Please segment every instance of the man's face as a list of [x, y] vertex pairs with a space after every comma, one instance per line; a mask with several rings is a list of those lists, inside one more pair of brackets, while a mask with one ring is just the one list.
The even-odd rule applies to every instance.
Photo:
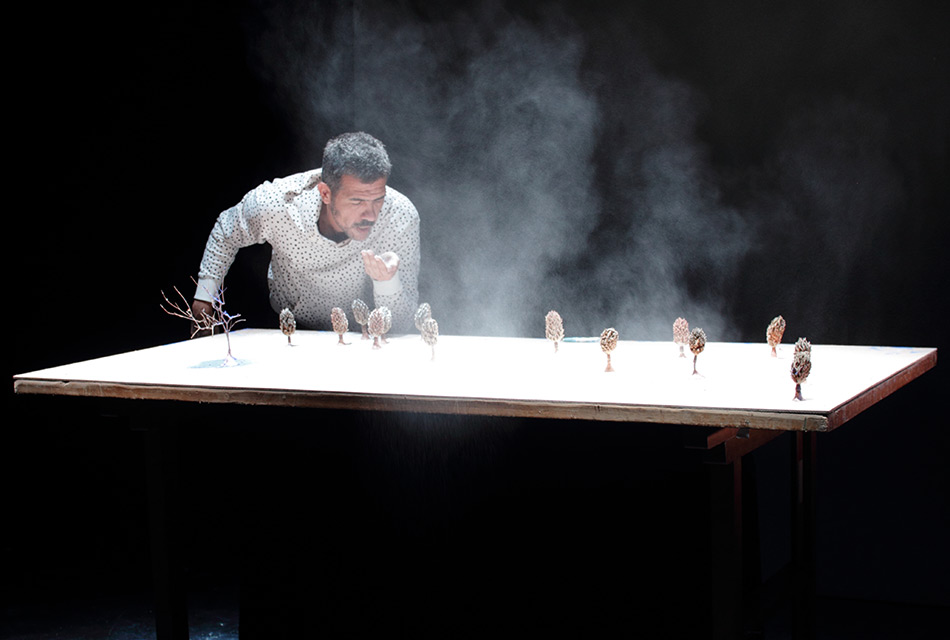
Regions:
[[352, 240], [361, 241], [367, 238], [380, 213], [386, 193], [386, 177], [370, 183], [365, 183], [350, 175], [344, 175], [338, 189], [332, 191], [324, 182], [318, 186], [325, 208], [327, 225], [333, 233], [344, 234]]

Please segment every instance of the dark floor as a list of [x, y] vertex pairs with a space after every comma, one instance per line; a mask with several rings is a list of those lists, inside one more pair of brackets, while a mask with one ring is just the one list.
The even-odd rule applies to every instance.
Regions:
[[[638, 633], [640, 637], [703, 637], [669, 630], [690, 627], [683, 594], [707, 568], [708, 542], [704, 536], [706, 475], [692, 465], [669, 465], [682, 455], [679, 441], [667, 442], [665, 430], [645, 444], [642, 427], [635, 439], [624, 425], [488, 420], [447, 422], [445, 417], [407, 416], [392, 424], [374, 414], [354, 420], [324, 412], [321, 428], [302, 430], [296, 412], [262, 416], [246, 407], [219, 426], [205, 424], [184, 434], [180, 444], [180, 517], [187, 535], [181, 542], [188, 577], [191, 638], [237, 639], [240, 577], [258, 589], [256, 602], [274, 604], [275, 585], [289, 584], [276, 598], [296, 611], [325, 611], [347, 637], [494, 637], [511, 635], [510, 612], [520, 619], [517, 636], [605, 637], [596, 627], [632, 628], [660, 619], [667, 634]], [[73, 429], [60, 426], [83, 418], [71, 404], [58, 420], [20, 432], [7, 465], [0, 465], [0, 486], [14, 489], [3, 494], [4, 511], [17, 516], [18, 527], [0, 526], [0, 640], [135, 640], [155, 637], [149, 585], [148, 500], [142, 463], [143, 435], [116, 418], [94, 414], [97, 428]], [[818, 639], [917, 639], [941, 637], [950, 626], [950, 608], [824, 597], [815, 604]], [[788, 489], [769, 474], [786, 475], [787, 443], [777, 442], [759, 452], [763, 457], [760, 503], [785, 514]], [[773, 578], [763, 593], [762, 638], [791, 638], [791, 618], [782, 583]], [[762, 510], [762, 521], [776, 525], [760, 537], [786, 550], [788, 522]], [[763, 546], [763, 575], [775, 575], [788, 555]], [[244, 589], [243, 632], [253, 628], [250, 589]], [[333, 549], [333, 564], [321, 555], [302, 558], [293, 549]], [[632, 603], [627, 595], [634, 580], [652, 592]], [[293, 580], [260, 567], [294, 567]], [[257, 618], [270, 632], [271, 609], [257, 609]], [[317, 594], [310, 576], [329, 575]], [[265, 438], [253, 425], [269, 424]], [[612, 587], [617, 579], [627, 581], [626, 590]], [[398, 626], [411, 617], [412, 631]]]
[[[0, 637], [4, 640], [146, 640], [156, 637], [149, 595], [141, 593], [88, 599], [78, 596], [61, 602], [40, 604], [16, 609], [0, 608]], [[819, 597], [817, 604], [817, 639], [822, 640], [928, 640], [939, 637], [950, 627], [950, 609], [906, 604], [863, 601]], [[239, 621], [236, 590], [230, 587], [210, 587], [190, 596], [190, 638], [205, 640], [237, 640]], [[750, 634], [749, 638], [790, 639], [792, 634], [788, 607], [774, 601], [767, 613], [762, 634]]]
[[[816, 602], [817, 640], [888, 640], [893, 639], [920, 640], [940, 638], [950, 626], [950, 609], [906, 604], [840, 599], [819, 597]], [[792, 639], [789, 608], [783, 607], [769, 616], [765, 622], [763, 639]]]
[[[4, 610], [0, 616], [0, 638], [7, 640], [144, 640], [155, 638], [154, 616], [148, 594], [127, 595], [84, 599], [78, 596], [71, 601], [32, 606], [10, 611]], [[196, 596], [190, 604], [190, 638], [206, 640], [236, 640], [238, 636], [238, 610], [235, 596], [230, 592], [211, 592]]]

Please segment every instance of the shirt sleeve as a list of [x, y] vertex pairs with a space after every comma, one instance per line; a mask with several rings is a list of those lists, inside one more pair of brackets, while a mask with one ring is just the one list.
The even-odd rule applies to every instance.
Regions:
[[387, 306], [393, 314], [393, 332], [407, 332], [412, 329], [414, 315], [418, 302], [418, 278], [421, 260], [419, 235], [420, 225], [419, 215], [414, 205], [404, 196], [398, 194], [394, 201], [391, 213], [393, 217], [393, 226], [392, 233], [384, 244], [376, 248], [377, 253], [392, 251], [400, 258], [399, 267], [395, 277], [388, 281], [373, 281], [374, 302], [376, 306]]
[[225, 277], [239, 250], [244, 247], [266, 242], [268, 222], [271, 214], [270, 205], [274, 197], [271, 183], [266, 183], [249, 193], [236, 205], [222, 212], [218, 217], [210, 233], [200, 265], [195, 299], [209, 302], [222, 285]]

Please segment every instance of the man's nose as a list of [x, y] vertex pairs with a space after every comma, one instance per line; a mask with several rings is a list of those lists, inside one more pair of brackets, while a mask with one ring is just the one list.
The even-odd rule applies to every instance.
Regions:
[[362, 219], [370, 221], [375, 221], [378, 216], [381, 207], [377, 207], [374, 203], [367, 203], [362, 212]]

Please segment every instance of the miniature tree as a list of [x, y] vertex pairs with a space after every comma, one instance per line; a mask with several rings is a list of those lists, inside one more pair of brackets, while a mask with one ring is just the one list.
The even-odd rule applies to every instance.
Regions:
[[706, 344], [706, 335], [702, 328], [695, 328], [690, 332], [688, 343], [691, 351], [694, 355], [694, 368], [693, 373], [694, 375], [698, 373], [697, 366], [698, 355], [703, 352]]
[[414, 316], [414, 324], [421, 334], [424, 322], [432, 317], [431, 314], [431, 306], [427, 303], [423, 302], [417, 309]]
[[607, 357], [607, 366], [604, 372], [613, 372], [614, 370], [611, 363], [611, 353], [616, 347], [618, 343], [619, 335], [617, 331], [613, 328], [607, 328], [602, 333], [600, 339], [600, 347]]
[[811, 349], [811, 344], [805, 337], [800, 337], [796, 342], [794, 346], [794, 353], [803, 352], [808, 352], [810, 355]]
[[334, 331], [338, 334], [339, 338], [338, 344], [343, 345], [349, 345], [344, 340], [344, 335], [348, 329], [348, 320], [344, 311], [338, 307], [331, 308], [331, 323]]
[[392, 314], [389, 308], [385, 306], [382, 306], [378, 308], [382, 314], [383, 322], [383, 327], [380, 339], [384, 344], [389, 342], [386, 337], [392, 326]]
[[[194, 338], [199, 332], [207, 331], [213, 334], [216, 328], [220, 327], [226, 337], [227, 347], [227, 356], [222, 363], [222, 366], [233, 366], [237, 364], [237, 360], [233, 356], [231, 351], [230, 332], [235, 325], [244, 321], [239, 314], [230, 315], [225, 309], [224, 288], [220, 286], [211, 298], [212, 313], [202, 312], [200, 316], [196, 316], [184, 295], [174, 286], [174, 290], [181, 299], [181, 303], [170, 301], [162, 290], [161, 294], [169, 308], [160, 304], [160, 308], [167, 314], [187, 320], [192, 323], [193, 330], [190, 337]], [[192, 277], [192, 281], [197, 285], [197, 282]]]
[[288, 345], [291, 345], [291, 337], [296, 329], [296, 322], [293, 313], [288, 308], [284, 308], [279, 315], [279, 325], [283, 334], [287, 336]]
[[439, 333], [439, 329], [437, 321], [433, 318], [429, 317], [423, 322], [420, 329], [422, 338], [426, 344], [430, 346], [432, 350], [432, 360], [435, 360], [435, 345], [437, 344]]
[[357, 299], [352, 302], [352, 307], [354, 318], [361, 327], [362, 339], [364, 340], [369, 339], [367, 328], [369, 313], [368, 305], [360, 299]]
[[780, 315], [773, 319], [767, 327], [766, 336], [768, 345], [771, 347], [771, 353], [772, 357], [777, 357], [777, 347], [781, 342], [786, 326], [786, 322], [783, 317]]
[[382, 308], [376, 308], [369, 314], [367, 323], [368, 333], [374, 339], [373, 349], [377, 349], [381, 348], [380, 341], [381, 336], [385, 333], [385, 320]]
[[800, 338], [795, 344], [795, 349], [790, 372], [792, 380], [796, 383], [794, 400], [803, 401], [803, 397], [801, 391], [801, 385], [807, 378], [811, 370], [811, 344], [806, 338]]
[[679, 346], [679, 351], [680, 357], [685, 357], [684, 347], [688, 344], [689, 338], [689, 326], [687, 321], [683, 317], [678, 317], [673, 324], [673, 334], [674, 344]]
[[553, 341], [556, 354], [558, 350], [558, 343], [564, 339], [564, 331], [562, 318], [557, 311], [552, 310], [547, 313], [545, 320], [545, 335], [548, 340]]

